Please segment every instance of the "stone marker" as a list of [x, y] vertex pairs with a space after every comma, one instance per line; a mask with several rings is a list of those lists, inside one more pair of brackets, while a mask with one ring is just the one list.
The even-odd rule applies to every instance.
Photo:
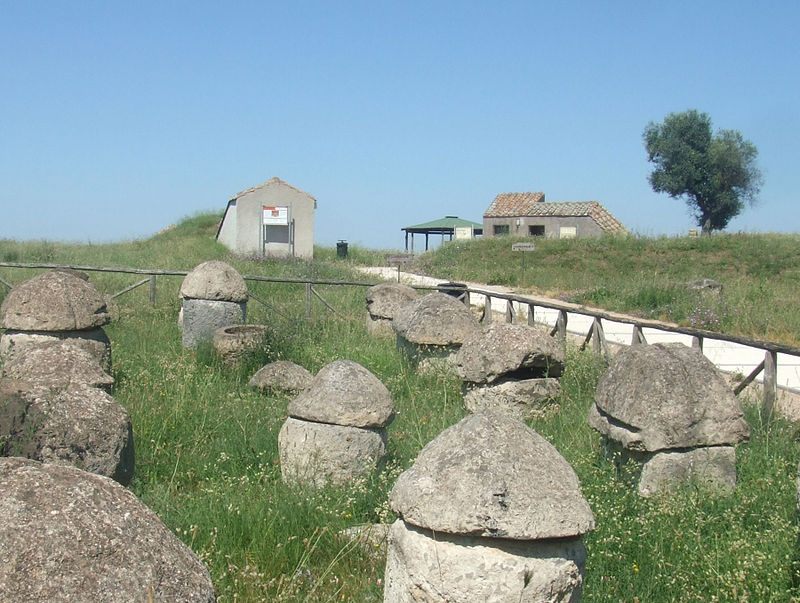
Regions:
[[0, 463], [0, 561], [0, 601], [73, 601], [90, 602], [125, 601], [161, 601], [210, 603], [215, 601], [214, 589], [208, 572], [194, 553], [185, 545], [142, 503], [129, 491], [110, 479], [82, 471], [74, 467], [44, 464], [20, 458], [1, 458]]
[[180, 290], [182, 301], [181, 323], [183, 331], [183, 347], [194, 347], [201, 342], [211, 342], [215, 331], [223, 327], [244, 324], [246, 316], [246, 303], [248, 296], [246, 283], [239, 273], [229, 265], [216, 259], [199, 264], [185, 277]]
[[484, 409], [494, 409], [506, 412], [516, 418], [523, 420], [543, 411], [550, 406], [562, 391], [557, 378], [562, 375], [565, 361], [564, 345], [541, 329], [531, 326], [505, 323], [490, 325], [469, 335], [455, 356], [456, 372], [463, 382], [464, 400], [467, 409], [473, 412]]
[[322, 368], [307, 388], [288, 406], [289, 417], [280, 431], [278, 438], [282, 477], [284, 482], [320, 488], [326, 485], [342, 486], [375, 470], [385, 456], [386, 434], [385, 428], [394, 417], [394, 406], [389, 391], [374, 375], [361, 365], [349, 360], [338, 360]]
[[130, 484], [134, 472], [134, 443], [130, 418], [122, 406], [107, 393], [99, 389], [78, 384], [56, 389], [23, 381], [5, 379], [0, 382], [0, 453], [4, 456], [19, 456], [45, 462], [74, 465], [86, 471], [110, 477], [124, 485]]
[[366, 298], [367, 315], [366, 320], [367, 330], [369, 334], [376, 336], [393, 334], [392, 321], [399, 310], [406, 305], [415, 300], [418, 296], [417, 291], [408, 285], [397, 283], [382, 283], [367, 289]]
[[260, 390], [280, 390], [295, 393], [299, 393], [311, 384], [314, 376], [305, 368], [295, 363], [288, 361], [277, 361], [268, 364], [259, 369], [251, 378], [247, 385]]
[[632, 458], [642, 466], [637, 485], [640, 494], [647, 496], [672, 489], [693, 480], [703, 482], [712, 488], [731, 489], [736, 485], [735, 444], [748, 440], [750, 431], [738, 401], [717, 368], [698, 350], [679, 344], [653, 344], [627, 347], [619, 351], [598, 385], [594, 404], [589, 412], [588, 423], [607, 438], [613, 451], [620, 452], [620, 463]]
[[91, 283], [69, 271], [51, 271], [36, 276], [17, 285], [8, 293], [0, 306], [0, 325], [5, 331], [0, 337], [0, 359], [5, 359], [32, 346], [63, 339], [75, 340], [90, 353], [96, 356], [106, 370], [111, 370], [111, 349], [109, 341], [101, 326], [110, 322], [105, 300]]
[[548, 442], [522, 423], [502, 413], [484, 411], [471, 415], [444, 431], [420, 452], [414, 465], [399, 477], [390, 495], [390, 505], [399, 518], [391, 528], [384, 596], [386, 603], [418, 601], [444, 601], [470, 603], [474, 601], [578, 601], [587, 556], [580, 536], [594, 528], [594, 519], [572, 468]]
[[455, 354], [468, 336], [480, 329], [480, 324], [466, 305], [443, 293], [433, 293], [419, 297], [399, 310], [392, 322], [392, 326], [397, 336], [398, 347], [405, 350], [421, 372], [429, 370], [453, 370]]

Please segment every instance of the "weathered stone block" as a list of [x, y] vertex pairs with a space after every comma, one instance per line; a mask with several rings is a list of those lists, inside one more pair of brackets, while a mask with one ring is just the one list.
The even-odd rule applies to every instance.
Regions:
[[495, 602], [522, 603], [579, 601], [586, 557], [585, 548], [580, 537], [549, 540], [520, 541], [448, 534], [422, 529], [397, 520], [392, 526], [386, 568], [384, 598], [385, 603], [438, 603], [442, 601], [453, 603]]
[[318, 488], [328, 485], [343, 486], [355, 479], [369, 474], [374, 471], [385, 456], [386, 444], [385, 432], [354, 427], [311, 422], [289, 417], [279, 432], [278, 442], [282, 479], [287, 483]]
[[194, 347], [203, 342], [211, 343], [215, 330], [227, 326], [244, 324], [246, 317], [246, 303], [225, 301], [208, 300], [185, 298], [183, 302], [183, 347]]
[[519, 420], [525, 420], [542, 413], [553, 404], [562, 391], [560, 383], [554, 378], [518, 380], [514, 379], [494, 382], [488, 385], [464, 384], [464, 402], [467, 409], [471, 412], [478, 412], [482, 410], [497, 410]]

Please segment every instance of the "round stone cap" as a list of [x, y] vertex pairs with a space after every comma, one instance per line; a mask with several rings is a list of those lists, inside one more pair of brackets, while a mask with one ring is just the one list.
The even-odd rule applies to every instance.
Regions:
[[8, 293], [0, 307], [0, 324], [1, 328], [25, 331], [65, 331], [93, 329], [108, 323], [110, 319], [104, 298], [92, 284], [67, 271], [51, 271], [36, 276], [17, 285]]
[[470, 334], [459, 350], [456, 359], [456, 372], [463, 381], [474, 383], [491, 383], [505, 375], [522, 371], [530, 374], [529, 378], [548, 376], [557, 377], [562, 376], [565, 360], [565, 348], [559, 341], [542, 330], [531, 326], [502, 323], [497, 323]]
[[198, 264], [184, 279], [180, 291], [181, 297], [186, 298], [220, 301], [243, 302], [248, 300], [248, 291], [245, 281], [237, 271], [227, 263], [217, 260], [212, 260]]
[[552, 445], [522, 422], [493, 411], [484, 411], [470, 416], [446, 430], [422, 449], [414, 465], [399, 477], [390, 494], [390, 506], [405, 522], [431, 530], [457, 534], [524, 540], [572, 537], [586, 533], [594, 528], [593, 514], [581, 491], [577, 476], [569, 464]]
[[609, 438], [632, 450], [651, 451], [666, 449], [735, 444], [747, 440], [750, 432], [738, 400], [716, 367], [700, 351], [678, 343], [629, 346], [618, 351], [600, 382], [589, 417], [589, 424]]
[[380, 428], [390, 423], [394, 416], [394, 405], [389, 391], [377, 377], [362, 365], [350, 360], [337, 360], [323, 367], [305, 390], [293, 401], [288, 404], [288, 414], [295, 418], [324, 423], [365, 428]]
[[365, 296], [368, 313], [374, 318], [393, 319], [398, 311], [404, 306], [418, 298], [419, 296], [416, 290], [407, 285], [399, 283], [382, 283], [368, 288]]
[[395, 332], [413, 344], [422, 345], [461, 345], [468, 336], [480, 328], [479, 323], [467, 306], [453, 297], [439, 292], [422, 296], [401, 308], [394, 317], [392, 325]]
[[298, 364], [288, 361], [280, 360], [265, 365], [254, 374], [248, 382], [249, 386], [262, 390], [281, 390], [295, 392], [299, 392], [309, 386], [313, 379], [313, 375], [308, 370]]

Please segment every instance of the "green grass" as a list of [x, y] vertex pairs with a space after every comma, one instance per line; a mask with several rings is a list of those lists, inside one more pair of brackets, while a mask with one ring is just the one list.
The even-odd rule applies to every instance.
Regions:
[[[145, 286], [120, 297], [113, 308], [114, 321], [107, 328], [114, 352], [115, 394], [133, 420], [137, 458], [132, 490], [206, 563], [221, 601], [380, 601], [384, 562], [337, 536], [338, 530], [363, 523], [393, 520], [386, 498], [398, 474], [411, 465], [422, 446], [465, 415], [458, 380], [444, 376], [417, 376], [391, 340], [366, 336], [363, 287], [320, 286], [315, 288], [338, 312], [334, 316], [315, 297], [310, 318], [305, 317], [305, 287], [301, 284], [249, 283], [255, 293], [269, 304], [248, 303], [248, 320], [270, 326], [270, 339], [257, 358], [236, 369], [226, 367], [206, 348], [184, 351], [177, 325], [179, 277], [159, 277], [156, 305], [150, 307]], [[604, 453], [600, 436], [586, 425], [586, 415], [604, 366], [590, 353], [570, 349], [558, 408], [529, 423], [558, 449], [574, 467], [596, 517], [597, 529], [586, 537], [588, 559], [584, 601], [788, 601], [800, 598], [794, 481], [800, 456], [797, 427], [781, 420], [762, 425], [755, 408], [746, 402], [746, 414], [753, 431], [751, 441], [737, 448], [739, 482], [735, 492], [718, 496], [691, 487], [673, 496], [642, 499], [631, 491], [624, 471], [619, 473]], [[314, 492], [288, 488], [281, 480], [276, 437], [286, 415], [287, 396], [261, 393], [246, 386], [248, 378], [264, 361], [291, 359], [314, 372], [338, 358], [355, 359], [377, 375], [392, 393], [398, 414], [389, 429], [388, 459], [381, 473], [345, 488]], [[212, 240], [217, 217], [197, 215], [165, 233], [144, 241], [98, 246], [52, 245], [48, 261], [187, 269], [207, 259], [224, 258], [245, 274], [364, 280], [352, 271], [361, 251], [342, 261], [329, 249], [312, 262], [243, 259], [230, 256]], [[715, 255], [715, 265], [758, 265], [749, 255], [764, 245], [739, 236], [689, 240], [558, 242], [536, 245], [587, 269], [607, 267], [615, 255], [633, 265], [676, 253]], [[592, 283], [587, 276], [561, 274], [567, 261], [543, 254], [535, 270], [563, 279], [563, 291], [583, 291], [602, 306], [624, 298], [645, 314], [682, 303], [680, 294], [631, 272], [631, 285], [600, 271]], [[486, 254], [496, 249], [500, 267], [520, 259], [501, 255], [503, 244], [486, 240], [475, 246], [452, 245], [418, 260], [441, 278], [486, 280]], [[754, 269], [776, 271], [760, 290], [744, 288], [743, 298], [754, 304], [776, 299], [772, 282], [781, 283], [794, 259], [775, 250], [774, 259]], [[0, 257], [17, 254], [15, 261], [28, 261], [47, 250], [42, 243], [0, 242]], [[136, 275], [91, 274], [91, 281], [107, 294], [138, 280]], [[696, 268], [674, 266], [667, 281], [687, 280], [696, 276], [721, 277]], [[23, 271], [0, 268], [0, 276], [17, 283]], [[513, 266], [492, 268], [497, 275], [518, 276]], [[437, 263], [448, 257], [459, 265], [440, 272]], [[381, 252], [362, 256], [380, 263]], [[734, 288], [725, 276], [725, 297]]]

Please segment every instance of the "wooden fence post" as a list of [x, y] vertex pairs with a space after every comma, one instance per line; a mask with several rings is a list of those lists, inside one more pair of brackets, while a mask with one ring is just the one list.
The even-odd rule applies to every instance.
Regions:
[[567, 311], [563, 310], [559, 310], [559, 314], [555, 325], [549, 334], [552, 336], [556, 336], [563, 341], [566, 341]]
[[765, 353], [764, 368], [763, 395], [763, 401], [762, 416], [765, 421], [770, 421], [772, 418], [777, 395], [777, 352], [767, 350]]
[[515, 312], [513, 306], [513, 302], [510, 300], [506, 300], [506, 316], [505, 314], [506, 323], [513, 323]]
[[529, 326], [534, 326], [535, 324], [535, 315], [534, 311], [535, 305], [533, 304], [528, 304], [528, 314], [527, 321]]
[[310, 320], [311, 314], [311, 282], [305, 283], [306, 295], [306, 318]]
[[694, 336], [692, 340], [692, 348], [699, 349], [702, 353], [703, 347], [703, 337], [701, 336]]
[[149, 300], [151, 305], [155, 305], [156, 295], [156, 275], [150, 275], [149, 280]]
[[631, 345], [638, 345], [642, 344], [646, 345], [647, 341], [645, 337], [642, 329], [640, 325], [634, 325], [632, 338]]
[[490, 295], [485, 295], [485, 303], [483, 315], [481, 322], [487, 324], [492, 322], [491, 299]]

